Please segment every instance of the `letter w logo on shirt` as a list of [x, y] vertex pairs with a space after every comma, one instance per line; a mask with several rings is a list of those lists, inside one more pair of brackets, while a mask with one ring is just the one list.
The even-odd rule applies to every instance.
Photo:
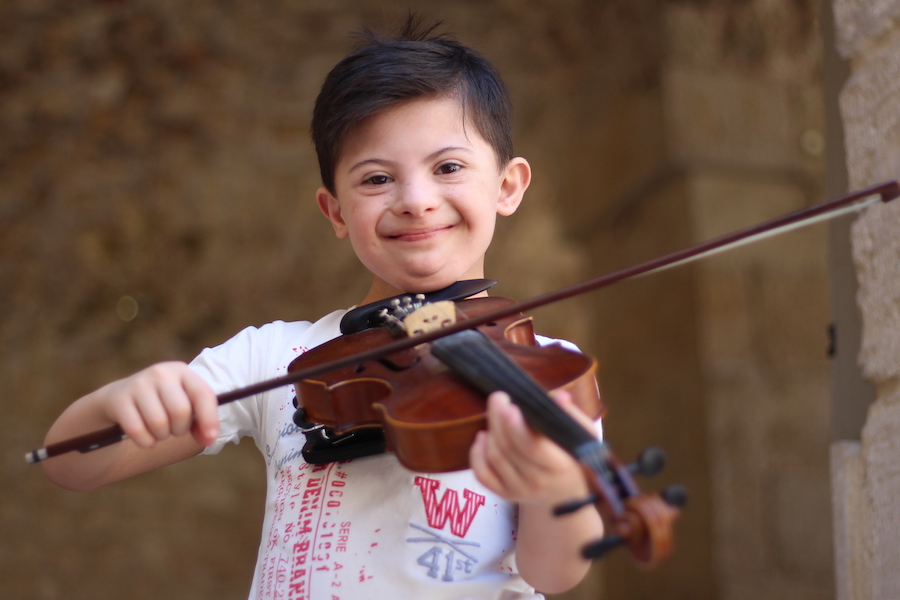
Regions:
[[438, 480], [417, 476], [414, 483], [419, 486], [422, 494], [429, 526], [438, 529], [444, 529], [448, 520], [450, 524], [450, 529], [453, 534], [459, 537], [465, 536], [478, 510], [485, 502], [485, 496], [476, 493], [468, 489], [464, 489], [463, 494], [466, 500], [464, 508], [460, 508], [457, 491], [450, 489], [445, 491], [440, 501], [437, 500], [437, 491], [441, 484]]

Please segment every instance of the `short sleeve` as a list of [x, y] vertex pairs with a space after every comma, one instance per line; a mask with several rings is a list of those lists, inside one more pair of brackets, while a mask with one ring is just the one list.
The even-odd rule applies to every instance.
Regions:
[[[278, 321], [259, 327], [248, 327], [221, 345], [203, 350], [189, 365], [207, 382], [217, 394], [238, 389], [273, 377], [277, 362], [283, 353], [277, 351], [289, 335], [299, 333], [309, 326], [309, 322], [286, 323]], [[264, 393], [219, 406], [220, 436], [213, 444], [204, 450], [205, 455], [218, 453], [228, 443], [238, 443], [242, 437], [251, 436], [258, 444], [264, 413]]]

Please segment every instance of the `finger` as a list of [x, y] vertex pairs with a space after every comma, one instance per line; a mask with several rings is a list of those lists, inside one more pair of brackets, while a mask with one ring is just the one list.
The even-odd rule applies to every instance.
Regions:
[[506, 489], [513, 493], [519, 493], [528, 486], [529, 473], [535, 468], [530, 463], [531, 459], [527, 449], [529, 444], [516, 439], [523, 437], [530, 439], [533, 435], [525, 422], [520, 410], [511, 401], [510, 397], [505, 392], [496, 392], [489, 397], [488, 418], [488, 430], [485, 440], [484, 453], [487, 464]]
[[520, 410], [513, 404], [509, 395], [505, 392], [494, 392], [488, 398], [488, 431], [487, 442], [488, 458], [499, 455], [508, 456], [518, 451], [517, 437], [528, 436], [530, 432]]
[[193, 422], [193, 412], [192, 404], [183, 386], [177, 381], [166, 380], [159, 383], [159, 397], [166, 414], [170, 433], [175, 436], [185, 435], [191, 430]]
[[[546, 471], [556, 469], [560, 461], [565, 460], [567, 453], [554, 442], [527, 424], [521, 411], [517, 406], [507, 401], [498, 407], [496, 426], [504, 451], [514, 459], [520, 471], [524, 472], [535, 468]], [[497, 403], [502, 404], [502, 397]]]
[[146, 449], [154, 446], [157, 441], [155, 437], [147, 428], [143, 418], [135, 403], [130, 399], [118, 407], [113, 416], [114, 421], [116, 421], [128, 437], [139, 447]]
[[470, 467], [480, 483], [493, 492], [504, 497], [504, 491], [502, 483], [497, 475], [491, 468], [486, 459], [486, 447], [488, 434], [484, 431], [479, 431], [476, 435], [475, 439], [470, 449], [469, 458]]
[[168, 415], [156, 389], [154, 385], [148, 389], [145, 387], [135, 390], [134, 395], [134, 403], [146, 427], [156, 440], [163, 440], [167, 438], [171, 435], [171, 427]]
[[563, 389], [560, 389], [550, 392], [550, 395], [561, 407], [566, 408], [573, 404], [573, 400], [572, 395], [568, 390]]
[[564, 411], [571, 416], [581, 425], [587, 430], [597, 435], [596, 422], [580, 409], [575, 402], [570, 392], [566, 390], [557, 390], [551, 393], [551, 396]]
[[188, 369], [184, 376], [183, 385], [188, 397], [192, 399], [194, 417], [192, 433], [197, 442], [205, 446], [212, 444], [219, 437], [220, 423], [218, 412], [218, 398], [206, 382], [192, 370]]

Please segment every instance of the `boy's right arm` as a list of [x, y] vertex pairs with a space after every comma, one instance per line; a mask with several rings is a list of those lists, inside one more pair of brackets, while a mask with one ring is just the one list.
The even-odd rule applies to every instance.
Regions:
[[118, 424], [129, 437], [124, 441], [87, 453], [72, 452], [44, 461], [42, 465], [49, 479], [64, 488], [74, 490], [89, 490], [186, 459], [197, 454], [216, 440], [219, 432], [218, 403], [216, 395], [206, 382], [183, 362], [168, 362], [154, 365], [131, 376], [108, 384], [78, 400], [63, 412], [50, 429], [45, 440], [46, 445]]

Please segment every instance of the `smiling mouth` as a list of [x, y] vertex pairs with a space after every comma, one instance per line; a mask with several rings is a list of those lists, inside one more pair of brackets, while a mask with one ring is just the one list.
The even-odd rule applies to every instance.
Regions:
[[447, 226], [435, 227], [426, 229], [410, 231], [406, 231], [399, 233], [385, 236], [389, 239], [401, 241], [418, 241], [428, 239], [452, 228], [452, 224]]

